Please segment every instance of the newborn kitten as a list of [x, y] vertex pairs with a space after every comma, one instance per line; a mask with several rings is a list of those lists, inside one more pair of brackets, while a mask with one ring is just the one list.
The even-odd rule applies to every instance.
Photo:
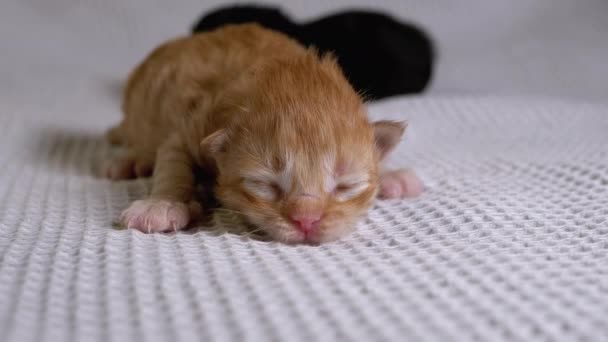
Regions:
[[148, 199], [135, 201], [120, 217], [125, 226], [147, 232], [163, 232], [185, 228], [198, 208], [193, 204], [194, 170], [201, 169], [216, 180], [215, 194], [225, 208], [241, 213], [250, 223], [258, 226], [276, 240], [289, 243], [318, 243], [337, 239], [353, 229], [357, 219], [366, 212], [377, 195], [386, 198], [399, 198], [418, 195], [423, 188], [414, 174], [406, 170], [380, 171], [379, 164], [400, 140], [405, 128], [403, 123], [388, 121], [369, 123], [363, 101], [346, 80], [333, 57], [326, 55], [320, 58], [315, 50], [305, 48], [282, 34], [262, 28], [256, 24], [229, 25], [213, 31], [171, 41], [154, 50], [134, 71], [128, 81], [123, 103], [124, 121], [108, 132], [109, 141], [127, 146], [128, 152], [107, 162], [105, 175], [113, 180], [153, 174], [153, 189]]

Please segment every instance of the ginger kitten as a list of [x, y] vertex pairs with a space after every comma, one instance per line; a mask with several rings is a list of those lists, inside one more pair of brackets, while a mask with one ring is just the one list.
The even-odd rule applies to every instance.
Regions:
[[365, 214], [376, 196], [398, 198], [418, 195], [423, 188], [414, 173], [404, 170], [384, 171], [378, 166], [400, 140], [405, 128], [403, 123], [388, 121], [369, 123], [364, 103], [345, 78], [333, 57], [321, 56], [314, 50], [305, 48], [282, 34], [262, 28], [256, 24], [239, 24], [171, 41], [154, 50], [131, 74], [125, 91], [123, 104], [124, 120], [108, 132], [109, 141], [126, 146], [128, 152], [106, 163], [105, 175], [113, 180], [153, 174], [153, 189], [148, 198], [134, 202], [120, 217], [125, 226], [147, 232], [163, 232], [186, 228], [197, 208], [193, 200], [196, 169], [201, 169], [216, 180], [214, 192], [223, 206], [242, 214], [247, 221], [261, 228], [274, 239], [288, 243], [319, 243], [334, 240], [352, 231], [358, 218]]

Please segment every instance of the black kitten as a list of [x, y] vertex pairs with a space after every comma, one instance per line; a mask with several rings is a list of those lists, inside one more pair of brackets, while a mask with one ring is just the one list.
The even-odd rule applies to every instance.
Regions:
[[367, 11], [345, 11], [303, 24], [295, 24], [277, 8], [244, 5], [221, 8], [202, 17], [192, 29], [193, 33], [211, 30], [226, 24], [256, 22], [263, 26], [286, 34], [306, 46], [314, 45], [322, 52], [334, 52], [344, 72], [356, 90], [362, 93], [370, 100], [396, 95], [422, 92], [429, 83], [432, 73], [434, 55], [432, 42], [424, 32], [414, 26], [401, 23], [384, 14]]

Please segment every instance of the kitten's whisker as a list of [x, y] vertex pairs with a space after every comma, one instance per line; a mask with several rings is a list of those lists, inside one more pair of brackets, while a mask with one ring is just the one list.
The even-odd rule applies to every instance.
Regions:
[[214, 210], [217, 212], [219, 212], [232, 213], [244, 215], [245, 214], [239, 211], [223, 208], [218, 208]]
[[250, 234], [252, 234], [257, 233], [262, 231], [264, 229], [259, 228], [257, 229], [255, 229], [247, 232]]

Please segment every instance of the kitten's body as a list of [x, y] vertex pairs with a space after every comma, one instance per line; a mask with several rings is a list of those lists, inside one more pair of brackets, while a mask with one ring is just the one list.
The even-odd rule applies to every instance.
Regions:
[[379, 178], [378, 163], [397, 142], [404, 130], [399, 123], [382, 122], [374, 126], [369, 123], [363, 103], [344, 77], [332, 58], [319, 58], [315, 51], [308, 50], [283, 35], [252, 24], [230, 26], [211, 32], [171, 41], [158, 48], [132, 73], [126, 88], [123, 106], [125, 114], [123, 122], [109, 132], [109, 140], [126, 145], [130, 152], [108, 164], [105, 175], [115, 179], [149, 175], [154, 167], [153, 191], [149, 199], [137, 201], [123, 213], [122, 220], [127, 226], [149, 232], [182, 229], [190, 220], [195, 167], [207, 170], [209, 175], [217, 176], [216, 195], [223, 205], [244, 215], [246, 219], [266, 230], [271, 236], [286, 242], [319, 242], [335, 239], [352, 229], [355, 219], [365, 212], [380, 188], [380, 194], [389, 197], [401, 197], [418, 193], [421, 187], [411, 172], [390, 172]]
[[231, 85], [236, 88], [235, 80], [254, 69], [257, 65], [269, 63], [269, 59], [282, 59], [305, 54], [307, 50], [292, 41], [271, 31], [264, 31], [253, 25], [239, 25], [208, 34], [203, 34], [173, 40], [162, 45], [153, 51], [142, 64], [137, 67], [129, 77], [123, 100], [123, 111], [125, 115], [123, 122], [111, 132], [112, 138], [121, 139], [136, 153], [138, 161], [146, 166], [153, 164], [157, 150], [171, 133], [197, 122], [200, 126], [198, 131], [189, 133], [199, 135], [188, 137], [194, 143], [191, 155], [198, 155], [198, 145], [203, 137], [226, 125], [227, 116], [240, 113], [235, 111], [222, 111], [220, 107], [228, 105], [237, 105], [233, 89], [228, 89]]

